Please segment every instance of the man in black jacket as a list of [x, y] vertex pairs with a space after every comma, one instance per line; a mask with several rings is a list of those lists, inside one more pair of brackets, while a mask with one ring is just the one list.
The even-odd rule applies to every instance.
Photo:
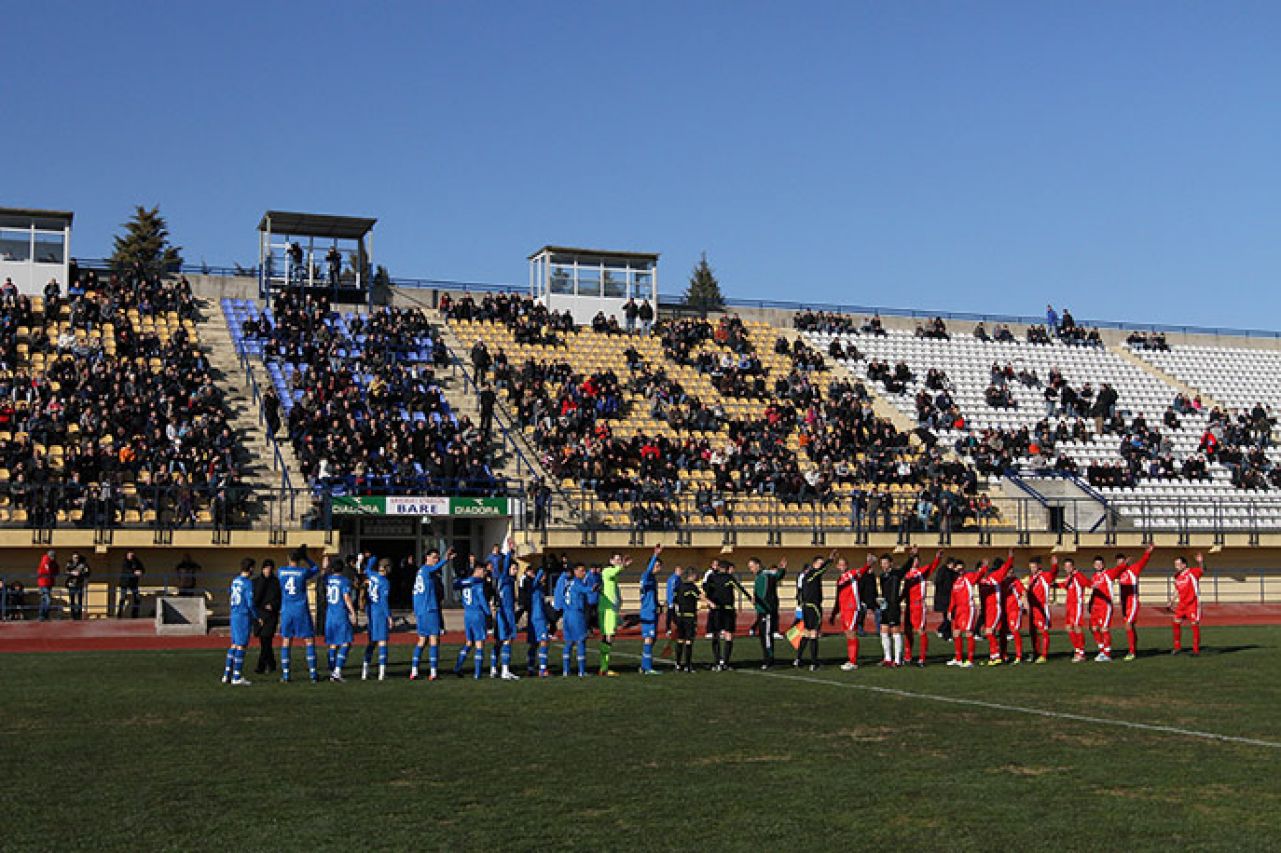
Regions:
[[118, 587], [117, 618], [124, 618], [127, 601], [130, 605], [130, 617], [135, 619], [139, 617], [141, 600], [140, 591], [140, 581], [145, 571], [142, 563], [134, 551], [130, 550], [126, 554], [122, 567]]
[[818, 670], [819, 660], [819, 640], [822, 628], [823, 598], [822, 577], [831, 561], [836, 558], [837, 553], [834, 549], [826, 560], [820, 556], [815, 556], [809, 566], [803, 571], [798, 579], [798, 605], [801, 609], [803, 629], [802, 637], [793, 666], [799, 667], [808, 645], [810, 649], [810, 671]]
[[[275, 573], [275, 565], [273, 560], [265, 559], [262, 563], [260, 575], [254, 580], [253, 589], [255, 606], [259, 615], [257, 634], [260, 645], [260, 651], [255, 671], [260, 674], [276, 672], [277, 664], [273, 644], [278, 625], [281, 603], [281, 591]], [[250, 558], [245, 558], [241, 564], [252, 570], [254, 561]]]
[[904, 566], [894, 567], [888, 555], [883, 555], [880, 560], [880, 597], [877, 603], [880, 608], [881, 618], [881, 640], [883, 651], [882, 667], [902, 667], [904, 645], [902, 629], [903, 616], [901, 603], [904, 576], [916, 559], [915, 555], [910, 556]]
[[942, 620], [938, 629], [938, 636], [948, 642], [952, 637], [951, 614], [951, 592], [957, 573], [955, 560], [950, 558], [936, 572], [934, 579], [934, 592], [933, 609], [942, 615]]

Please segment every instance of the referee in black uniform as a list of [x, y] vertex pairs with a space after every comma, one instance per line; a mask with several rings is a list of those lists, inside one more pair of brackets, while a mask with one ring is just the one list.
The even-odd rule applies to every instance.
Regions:
[[801, 574], [798, 580], [798, 602], [802, 610], [803, 634], [793, 665], [799, 667], [803, 659], [808, 645], [810, 652], [810, 671], [816, 671], [819, 665], [819, 639], [821, 635], [823, 600], [822, 577], [831, 561], [836, 558], [837, 553], [834, 549], [827, 560], [820, 556], [815, 556], [810, 565]]

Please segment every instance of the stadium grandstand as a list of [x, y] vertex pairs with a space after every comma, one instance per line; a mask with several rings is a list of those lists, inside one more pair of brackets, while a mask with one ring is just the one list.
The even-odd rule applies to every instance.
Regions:
[[[1170, 329], [1008, 317], [736, 301], [711, 314], [688, 311], [675, 299], [625, 291], [596, 313], [552, 308], [528, 288], [395, 279], [371, 306], [362, 292], [335, 303], [322, 285], [277, 283], [263, 296], [257, 276], [197, 268], [150, 281], [114, 273], [102, 262], [80, 261], [68, 286], [53, 281], [38, 296], [5, 290], [3, 434], [7, 479], [0, 507], [10, 544], [32, 560], [46, 546], [93, 549], [104, 568], [89, 599], [91, 615], [115, 612], [118, 594], [108, 578], [126, 547], [167, 565], [179, 547], [206, 566], [198, 582], [211, 614], [239, 556], [311, 540], [336, 557], [374, 549], [394, 560], [394, 602], [407, 607], [412, 570], [429, 550], [451, 544], [476, 553], [514, 533], [529, 561], [670, 543], [701, 557], [742, 548], [796, 556], [815, 546], [890, 548], [942, 545], [958, 555], [1008, 545], [1024, 550], [1201, 546], [1224, 554], [1214, 588], [1224, 601], [1275, 601], [1281, 585], [1256, 559], [1281, 531], [1281, 470], [1272, 463], [1277, 338], [1222, 330]], [[154, 602], [179, 591], [178, 572], [153, 573], [147, 591]], [[1169, 576], [1144, 579], [1165, 594]]]

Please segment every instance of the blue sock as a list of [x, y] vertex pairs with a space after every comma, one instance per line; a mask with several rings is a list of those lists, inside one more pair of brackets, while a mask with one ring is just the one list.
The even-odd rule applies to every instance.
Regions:
[[459, 652], [457, 662], [455, 668], [455, 672], [461, 672], [463, 665], [465, 662], [468, 654], [469, 648], [468, 646], [464, 646]]
[[328, 664], [331, 672], [335, 667], [337, 651], [335, 646], [328, 647], [327, 658]]
[[536, 663], [537, 648], [533, 645], [529, 645], [527, 652], [527, 667], [530, 672], [534, 671]]
[[306, 656], [310, 677], [314, 680], [317, 676], [317, 660], [316, 651], [314, 645], [308, 645], [306, 648]]
[[499, 647], [502, 643], [496, 642], [491, 648], [489, 657], [491, 669], [495, 669], [498, 665], [499, 651]]
[[348, 645], [343, 645], [337, 650], [336, 657], [336, 664], [335, 669], [340, 675], [345, 663], [349, 652], [350, 646]]
[[379, 665], [382, 667], [386, 667], [388, 660], [389, 646], [385, 644], [379, 646]]
[[232, 673], [235, 655], [235, 648], [229, 648], [227, 652], [224, 670], [224, 678], [230, 678]]
[[587, 654], [586, 651], [586, 640], [577, 643], [577, 655], [578, 673], [580, 676], [585, 675]]
[[287, 681], [290, 677], [292, 647], [282, 647], [281, 656], [282, 678]]
[[573, 643], [567, 643], [564, 645], [563, 658], [563, 674], [568, 675], [570, 672], [572, 651], [573, 647]]
[[422, 654], [422, 646], [415, 646], [412, 655], [411, 670], [416, 673], [419, 668]]
[[503, 644], [501, 655], [501, 663], [503, 668], [506, 669], [510, 666], [512, 654], [511, 644], [509, 642]]
[[233, 680], [240, 680], [242, 677], [245, 654], [245, 650], [241, 648], [234, 650], [234, 657]]
[[548, 666], [548, 649], [546, 645], [540, 645], [538, 652], [539, 671], [542, 672], [546, 671]]
[[484, 658], [483, 648], [476, 650], [474, 657], [474, 677], [477, 679], [481, 678]]
[[374, 651], [376, 647], [372, 642], [366, 646], [364, 657], [364, 663], [368, 665], [368, 664], [372, 663]]
[[432, 674], [435, 674], [438, 668], [439, 656], [439, 647], [434, 645], [429, 648], [429, 663]]
[[641, 671], [647, 672], [653, 669], [653, 646], [652, 642], [644, 642], [642, 650]]

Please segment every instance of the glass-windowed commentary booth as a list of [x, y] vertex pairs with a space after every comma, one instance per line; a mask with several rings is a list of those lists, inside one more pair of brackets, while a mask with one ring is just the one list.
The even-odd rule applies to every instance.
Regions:
[[648, 301], [657, 316], [658, 278], [658, 254], [584, 249], [556, 246], [545, 246], [529, 256], [531, 294], [553, 310], [569, 310], [577, 324], [589, 324], [598, 312], [617, 317], [620, 323], [624, 321], [623, 308], [630, 298], [640, 305]]
[[72, 212], [11, 208], [0, 208], [0, 285], [6, 279], [10, 279], [21, 293], [40, 294], [51, 279], [57, 281], [65, 293], [69, 278], [71, 225], [73, 217]]

